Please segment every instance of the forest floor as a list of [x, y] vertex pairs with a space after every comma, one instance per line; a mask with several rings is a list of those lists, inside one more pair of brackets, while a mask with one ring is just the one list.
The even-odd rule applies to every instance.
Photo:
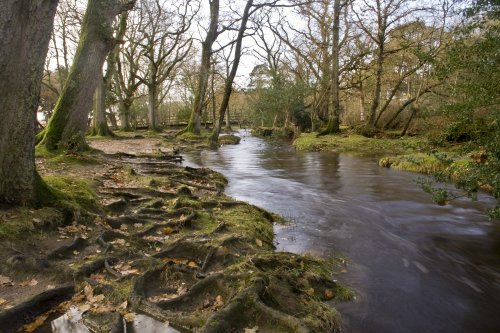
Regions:
[[152, 134], [146, 133], [123, 135], [114, 139], [89, 139], [92, 149], [89, 153], [58, 155], [38, 151], [37, 167], [44, 180], [60, 197], [60, 203], [54, 207], [0, 207], [0, 326], [3, 332], [51, 332], [50, 321], [68, 311], [74, 314], [61, 323], [83, 331], [88, 328], [93, 332], [123, 332], [125, 327], [136, 326], [136, 332], [149, 332], [136, 321], [143, 314], [181, 332], [334, 332], [340, 329], [340, 315], [324, 301], [349, 299], [353, 293], [334, 282], [334, 268], [342, 271], [342, 263], [288, 253], [276, 252], [273, 241], [273, 223], [287, 223], [284, 219], [247, 203], [236, 201], [224, 195], [225, 177], [208, 169], [198, 169], [182, 166], [179, 150], [204, 146], [202, 142], [174, 139], [172, 133]]

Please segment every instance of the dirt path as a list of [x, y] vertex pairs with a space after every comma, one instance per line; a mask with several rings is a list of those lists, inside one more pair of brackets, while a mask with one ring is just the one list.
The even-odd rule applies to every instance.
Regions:
[[169, 325], [180, 331], [195, 332], [332, 332], [339, 329], [339, 317], [335, 310], [322, 301], [345, 296], [347, 291], [333, 282], [331, 271], [325, 263], [313, 258], [274, 252], [272, 223], [283, 221], [279, 217], [245, 203], [235, 201], [223, 195], [226, 179], [211, 170], [182, 167], [173, 154], [173, 145], [162, 138], [137, 138], [122, 140], [98, 140], [92, 145], [107, 152], [81, 156], [70, 156], [66, 162], [51, 163], [50, 159], [39, 161], [39, 170], [53, 178], [61, 177], [67, 186], [79, 186], [71, 181], [82, 178], [91, 183], [96, 193], [94, 199], [86, 197], [79, 209], [62, 211], [50, 208], [36, 210], [0, 208], [0, 220], [4, 227], [22, 220], [31, 225], [21, 237], [6, 239], [0, 244], [0, 308], [0, 327], [11, 327], [5, 332], [14, 332], [23, 325], [26, 332], [43, 331], [44, 325], [71, 307], [79, 309], [83, 314], [82, 323], [93, 332], [122, 332], [126, 321], [132, 322], [139, 312]]

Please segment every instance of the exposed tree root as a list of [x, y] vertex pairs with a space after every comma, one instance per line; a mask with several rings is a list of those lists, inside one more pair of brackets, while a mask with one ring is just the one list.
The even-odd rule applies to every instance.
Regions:
[[9, 333], [17, 332], [19, 328], [33, 320], [37, 316], [46, 312], [58, 304], [71, 298], [74, 293], [74, 285], [68, 285], [46, 291], [10, 309], [0, 312], [0, 327], [2, 328], [2, 332]]
[[61, 259], [70, 256], [73, 252], [78, 250], [79, 251], [85, 247], [87, 246], [87, 241], [84, 239], [80, 237], [76, 237], [73, 242], [69, 245], [62, 246], [58, 248], [51, 252], [47, 255], [47, 259], [51, 260], [56, 259]]
[[[54, 249], [46, 256], [60, 266], [66, 265], [73, 251], [86, 251], [79, 256], [71, 256], [73, 279], [81, 291], [74, 298], [75, 304], [90, 303], [90, 309], [82, 321], [94, 332], [107, 332], [122, 333], [125, 326], [123, 315], [127, 312], [139, 312], [161, 321], [169, 321], [172, 325], [190, 332], [239, 332], [257, 327], [259, 332], [287, 333], [292, 332], [334, 332], [339, 326], [335, 311], [321, 302], [335, 296], [337, 285], [331, 279], [331, 273], [320, 260], [293, 254], [273, 252], [272, 223], [280, 218], [266, 211], [243, 202], [234, 201], [220, 194], [225, 181], [222, 177], [207, 169], [183, 168], [159, 157], [121, 154], [106, 157], [112, 166], [104, 175], [98, 191], [107, 215], [96, 217], [91, 232], [85, 231], [88, 241], [78, 236], [71, 244]], [[0, 327], [10, 327], [1, 324], [6, 322], [4, 311], [0, 316]], [[140, 184], [150, 184], [153, 178], [155, 190]], [[133, 169], [123, 166], [123, 162], [133, 165]]]

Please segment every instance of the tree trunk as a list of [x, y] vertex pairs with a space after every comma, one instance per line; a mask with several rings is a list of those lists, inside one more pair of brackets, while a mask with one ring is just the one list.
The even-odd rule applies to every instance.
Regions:
[[157, 95], [157, 88], [155, 84], [150, 84], [152, 85], [148, 85], [148, 122], [149, 130], [153, 131], [157, 131], [156, 117]]
[[132, 103], [131, 99], [125, 98], [124, 100], [122, 93], [121, 86], [119, 80], [115, 80], [116, 84], [118, 100], [119, 100], [119, 109], [118, 113], [120, 121], [120, 129], [123, 131], [131, 131], [130, 120], [130, 107]]
[[219, 108], [219, 117], [218, 121], [214, 125], [214, 129], [211, 138], [212, 144], [216, 144], [221, 131], [222, 125], [224, 121], [225, 113], [228, 110], [229, 102], [231, 96], [233, 83], [238, 70], [239, 64], [241, 58], [242, 42], [250, 14], [250, 10], [253, 4], [253, 0], [248, 0], [245, 7], [236, 42], [236, 47], [235, 47], [233, 63], [228, 77], [225, 83], [223, 99]]
[[226, 131], [232, 131], [231, 123], [230, 118], [230, 108], [228, 104], [226, 111]]
[[94, 101], [94, 113], [92, 135], [105, 136], [112, 136], [113, 134], [109, 128], [107, 124], [106, 111], [106, 102], [105, 104], [106, 88], [104, 78], [101, 78], [98, 82], [95, 92]]
[[380, 46], [379, 44], [379, 48], [377, 56], [376, 71], [376, 78], [374, 94], [373, 99], [368, 118], [368, 126], [374, 126], [377, 118], [377, 111], [380, 103], [381, 87], [381, 83], [383, 71], [384, 57], [384, 45], [382, 41]]
[[409, 118], [405, 126], [400, 135], [403, 136], [405, 136], [411, 123], [411, 122], [416, 114], [418, 110], [418, 105], [414, 104], [411, 108], [411, 113]]
[[0, 16], [0, 165], [0, 202], [22, 204], [34, 203], [36, 196], [36, 184], [39, 177], [36, 173], [34, 155], [35, 128], [43, 69], [53, 25], [53, 21], [58, 2], [57, 0], [42, 0], [38, 1], [18, 0], [4, 0], [1, 5]]
[[340, 132], [340, 114], [339, 87], [340, 83], [339, 74], [339, 55], [340, 43], [339, 39], [340, 23], [340, 0], [334, 0], [334, 9], [332, 43], [332, 70], [331, 83], [330, 106], [329, 117], [326, 129], [321, 132], [320, 135], [326, 135]]
[[115, 112], [111, 111], [106, 115], [109, 117], [109, 121], [111, 122], [112, 130], [115, 131], [118, 129], [118, 126]]
[[115, 45], [112, 23], [116, 15], [133, 7], [135, 1], [122, 2], [118, 0], [89, 0], [82, 25], [80, 40], [70, 72], [62, 93], [57, 102], [52, 116], [44, 132], [42, 143], [50, 150], [61, 148], [69, 150], [77, 150], [86, 148], [85, 135], [87, 128], [87, 122], [92, 103], [92, 97], [97, 84], [102, 76], [102, 68], [107, 55]]
[[365, 121], [365, 97], [363, 87], [363, 83], [361, 80], [359, 88], [360, 98], [359, 103], [360, 101], [360, 121], [363, 122]]
[[210, 63], [213, 43], [214, 43], [217, 37], [217, 32], [219, 17], [219, 0], [212, 0], [210, 3], [210, 25], [205, 39], [202, 44], [202, 52], [199, 76], [198, 77], [198, 86], [195, 95], [193, 108], [189, 122], [186, 128], [179, 133], [190, 132], [197, 134], [201, 134], [201, 118], [208, 82], [210, 70]]
[[[113, 78], [116, 73], [116, 63], [118, 59], [120, 50], [119, 43], [115, 43], [115, 45], [111, 53], [108, 55], [107, 60], [106, 73], [102, 79], [102, 82], [99, 82], [96, 88], [95, 96], [94, 115], [94, 119], [92, 133], [93, 135], [106, 136], [115, 136], [108, 126], [106, 115], [106, 97], [107, 93], [111, 88]], [[126, 11], [125, 13], [121, 15], [117, 33], [115, 39], [119, 42], [123, 40], [126, 30], [128, 14]]]

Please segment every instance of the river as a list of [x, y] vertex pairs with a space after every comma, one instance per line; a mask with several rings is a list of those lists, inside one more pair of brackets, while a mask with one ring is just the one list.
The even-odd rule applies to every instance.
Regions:
[[379, 167], [375, 158], [328, 152], [295, 152], [288, 143], [270, 143], [241, 131], [243, 138], [239, 145], [223, 147], [216, 151], [204, 151], [185, 155], [187, 165], [206, 167], [222, 172], [230, 180], [225, 194], [288, 217], [292, 224], [285, 226], [275, 226], [277, 250], [326, 256], [340, 253], [348, 259], [346, 269], [334, 277], [355, 291], [356, 299], [350, 302], [336, 302], [332, 304], [341, 312], [345, 332], [359, 333], [370, 332], [384, 333], [427, 332], [500, 332], [500, 254], [494, 252], [491, 225], [484, 213], [485, 208], [494, 205], [494, 199], [482, 195], [480, 202], [458, 199], [445, 206], [436, 206], [414, 181], [420, 175]]

